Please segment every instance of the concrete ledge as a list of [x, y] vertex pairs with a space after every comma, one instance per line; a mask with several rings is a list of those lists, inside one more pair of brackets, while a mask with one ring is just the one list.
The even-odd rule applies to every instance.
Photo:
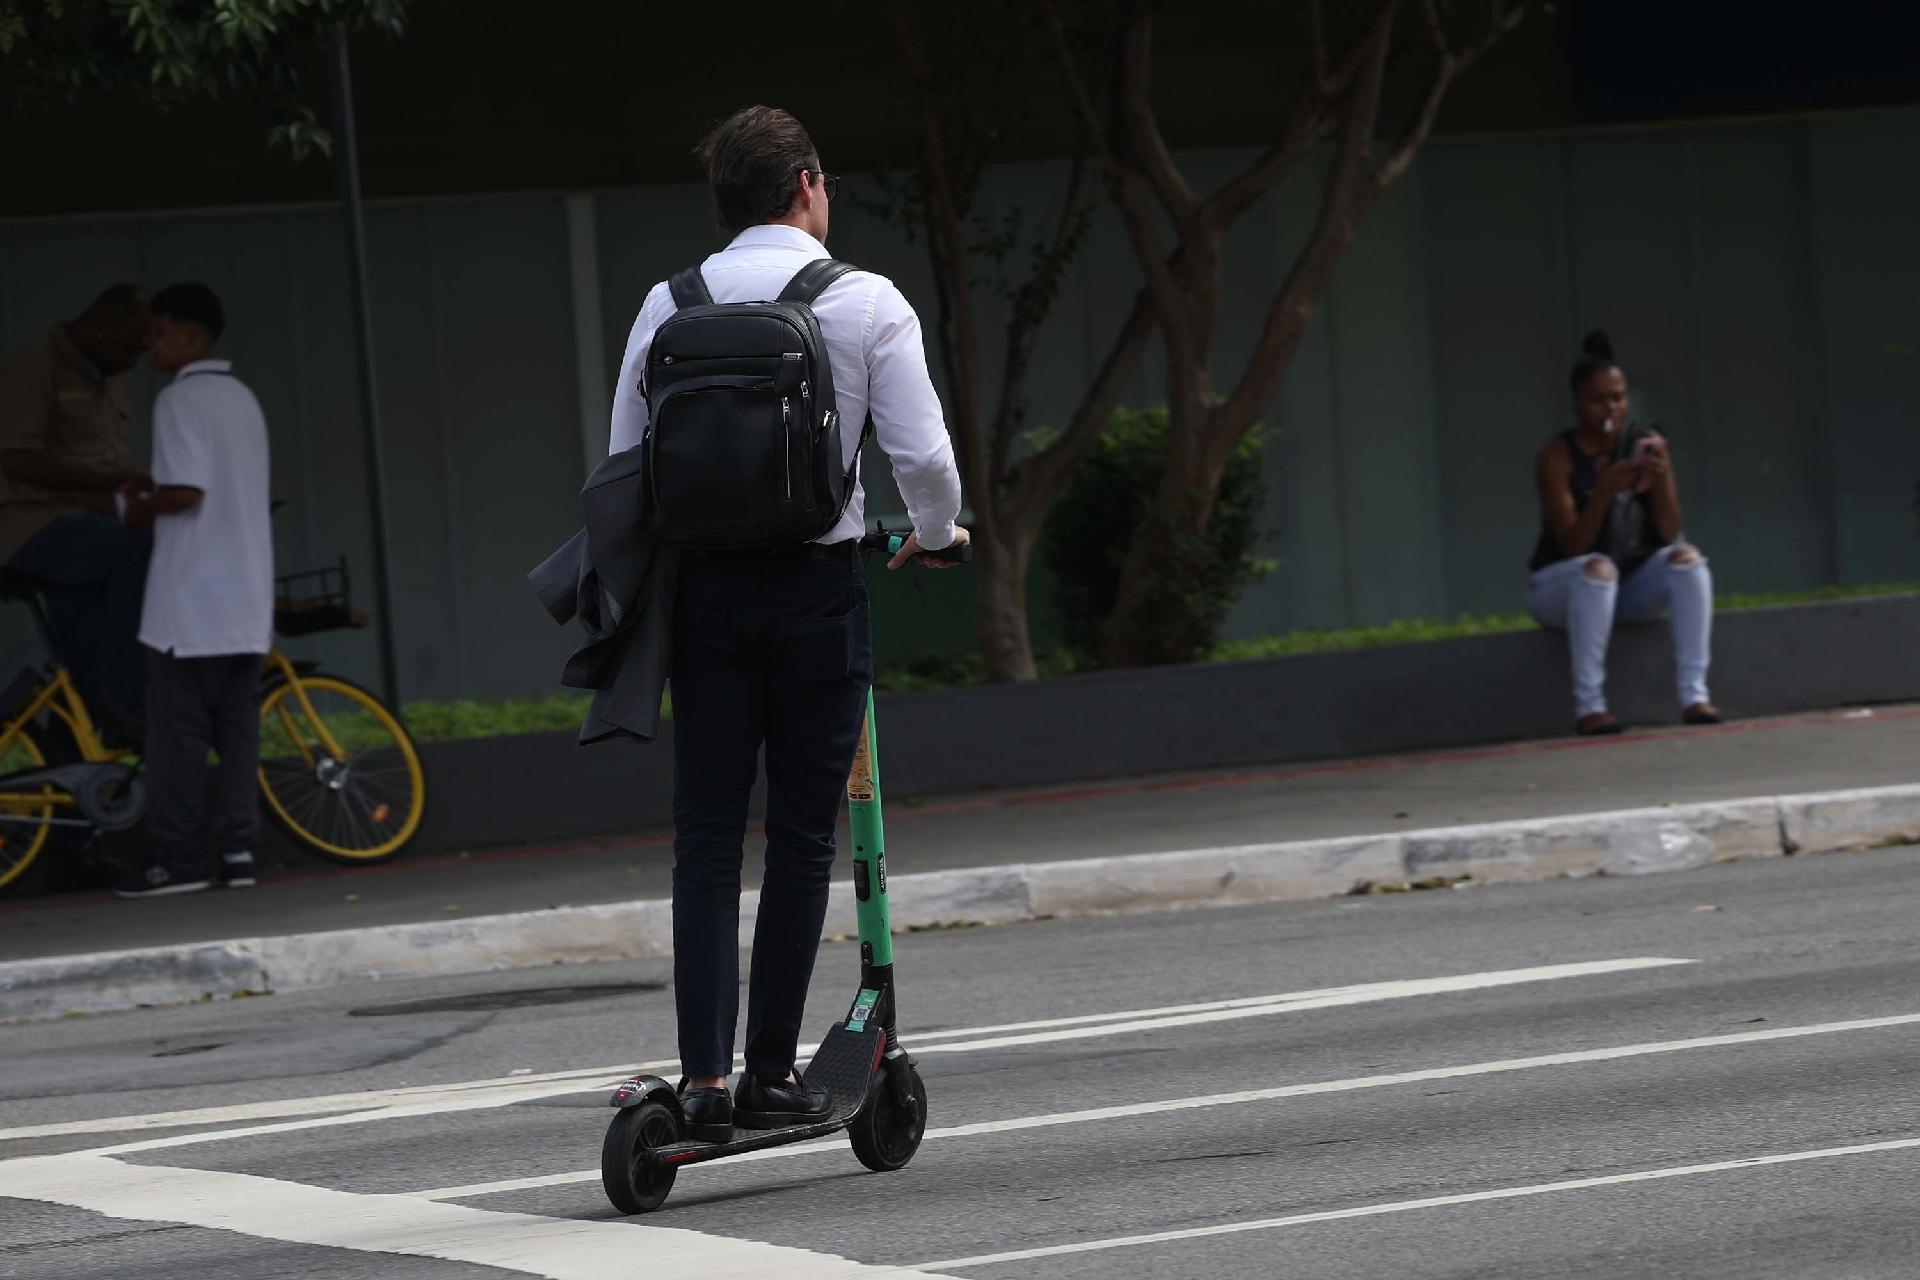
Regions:
[[1692, 867], [1709, 862], [1783, 854], [1779, 800], [1760, 799], [1643, 809], [1407, 833], [1402, 837], [1406, 875], [1411, 879], [1467, 876], [1481, 881], [1611, 872], [1621, 875], [1639, 870], [1632, 858], [1636, 841], [1659, 845], [1663, 834], [1677, 831], [1693, 838], [1687, 863]]
[[1795, 797], [1781, 802], [1784, 841], [1789, 852], [1813, 853], [1920, 842], [1920, 788], [1894, 787], [1826, 793]]
[[[1920, 786], [1619, 811], [1354, 838], [1261, 844], [894, 876], [888, 886], [896, 928], [989, 924], [1100, 912], [1132, 912], [1316, 898], [1419, 882], [1497, 881], [1686, 870], [1734, 859], [1920, 842]], [[458, 974], [662, 955], [671, 947], [671, 904], [655, 899], [454, 920], [0, 963], [0, 1023], [272, 990], [289, 991], [370, 979]], [[833, 886], [827, 932], [850, 935], [855, 929], [851, 883]], [[750, 941], [758, 894], [742, 895], [742, 943]]]
[[[1070, 782], [1132, 774], [1313, 761], [1565, 735], [1572, 721], [1565, 639], [1545, 632], [1523, 632], [1272, 660], [1109, 672], [1033, 683], [882, 696], [878, 716], [888, 798]], [[424, 750], [434, 793], [417, 847], [429, 851], [607, 835], [665, 827], [671, 819], [671, 745], [578, 747], [571, 733], [430, 744]], [[1920, 595], [1728, 612], [1715, 619], [1715, 698], [1733, 714], [1745, 717], [1920, 699], [1920, 665], [1912, 661], [1910, 638], [1920, 632]], [[1612, 645], [1609, 686], [1615, 711], [1631, 722], [1670, 723], [1676, 718], [1670, 642], [1664, 625], [1621, 628]]]

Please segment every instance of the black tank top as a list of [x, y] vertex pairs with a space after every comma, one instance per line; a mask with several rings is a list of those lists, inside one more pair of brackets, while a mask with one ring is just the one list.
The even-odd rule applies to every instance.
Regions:
[[[1576, 512], [1583, 511], [1598, 482], [1598, 473], [1594, 460], [1578, 447], [1576, 430], [1569, 429], [1558, 436], [1571, 458], [1569, 485]], [[1543, 516], [1541, 532], [1529, 566], [1533, 572], [1559, 561], [1591, 554], [1606, 543], [1610, 521], [1603, 521], [1592, 544], [1570, 555], [1563, 552]], [[1648, 433], [1647, 429], [1637, 426], [1628, 426], [1612, 455], [1625, 456], [1639, 437]], [[1646, 557], [1620, 567], [1623, 573], [1636, 568]], [[1645, 494], [1634, 494], [1631, 500], [1645, 506], [1647, 499]]]

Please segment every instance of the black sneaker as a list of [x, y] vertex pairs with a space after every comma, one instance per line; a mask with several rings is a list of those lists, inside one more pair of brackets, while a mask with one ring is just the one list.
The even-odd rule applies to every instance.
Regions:
[[684, 1137], [691, 1142], [726, 1143], [733, 1140], [735, 1120], [733, 1101], [725, 1087], [709, 1087], [686, 1089], [683, 1082], [679, 1095], [685, 1122]]
[[204, 873], [179, 871], [159, 864], [150, 864], [140, 870], [130, 873], [111, 888], [115, 896], [123, 898], [145, 898], [177, 895], [201, 891], [210, 888], [210, 880]]
[[803, 1076], [796, 1070], [797, 1083], [783, 1081], [768, 1083], [749, 1073], [743, 1073], [733, 1101], [734, 1121], [739, 1127], [753, 1129], [771, 1129], [811, 1123], [827, 1119], [831, 1112], [831, 1101], [827, 1091], [807, 1085]]
[[254, 858], [252, 852], [238, 852], [222, 854], [223, 884], [229, 888], [253, 887], [257, 884]]

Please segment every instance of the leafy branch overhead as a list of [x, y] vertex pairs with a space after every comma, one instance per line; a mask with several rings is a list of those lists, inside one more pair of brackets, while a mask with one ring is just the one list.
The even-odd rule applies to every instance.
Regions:
[[270, 137], [301, 155], [309, 148], [328, 149], [331, 141], [305, 97], [301, 56], [317, 49], [332, 28], [400, 35], [407, 17], [407, 0], [0, 0], [0, 95], [16, 119], [94, 109], [167, 110], [202, 104], [238, 105], [267, 112], [278, 119]]

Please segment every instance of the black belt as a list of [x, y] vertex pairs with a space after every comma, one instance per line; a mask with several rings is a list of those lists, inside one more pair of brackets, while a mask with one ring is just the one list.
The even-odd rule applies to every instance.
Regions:
[[730, 565], [747, 566], [770, 562], [813, 561], [832, 560], [853, 562], [859, 558], [859, 539], [849, 539], [831, 544], [809, 543], [777, 548], [771, 550], [735, 552], [704, 549], [692, 549], [689, 554]]

